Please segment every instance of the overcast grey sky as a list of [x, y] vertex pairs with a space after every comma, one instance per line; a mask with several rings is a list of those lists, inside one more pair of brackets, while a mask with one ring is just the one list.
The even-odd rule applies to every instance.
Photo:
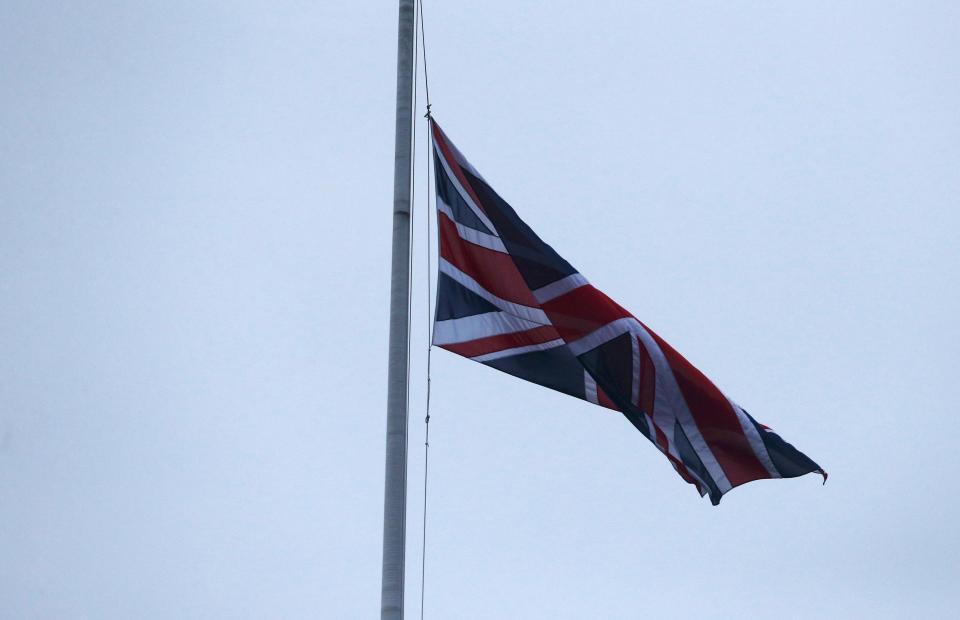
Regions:
[[[714, 509], [622, 417], [437, 350], [434, 357], [427, 617], [437, 619], [538, 618], [953, 618], [960, 553], [955, 360], [960, 344], [956, 231], [960, 222], [960, 5], [954, 2], [425, 2], [433, 111], [453, 140], [534, 229], [595, 283], [662, 335], [761, 421], [776, 429], [831, 472], [826, 486], [815, 476], [738, 487]], [[7, 2], [0, 13], [0, 616], [12, 619], [371, 618], [379, 603], [396, 18], [394, 2]], [[418, 603], [426, 315], [422, 207], [418, 227], [411, 436], [408, 602]]]

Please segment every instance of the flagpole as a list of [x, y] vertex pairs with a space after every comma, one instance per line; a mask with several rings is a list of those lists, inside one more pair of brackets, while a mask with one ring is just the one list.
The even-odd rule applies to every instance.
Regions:
[[399, 0], [395, 141], [392, 256], [387, 385], [387, 420], [381, 602], [381, 620], [403, 620], [405, 554], [408, 414], [407, 408], [410, 269], [410, 188], [412, 173], [412, 111], [415, 13], [413, 0]]

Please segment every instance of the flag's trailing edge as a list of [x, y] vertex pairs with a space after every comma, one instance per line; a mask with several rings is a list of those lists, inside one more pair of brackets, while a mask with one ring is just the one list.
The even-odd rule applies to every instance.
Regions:
[[530, 229], [460, 153], [436, 123], [432, 121], [440, 251], [436, 314], [433, 344], [512, 375], [622, 413], [642, 433], [665, 455], [679, 475], [717, 505], [724, 494], [737, 486], [756, 479], [796, 477], [813, 471], [828, 476], [816, 463], [752, 417], [659, 336], [589, 282]]

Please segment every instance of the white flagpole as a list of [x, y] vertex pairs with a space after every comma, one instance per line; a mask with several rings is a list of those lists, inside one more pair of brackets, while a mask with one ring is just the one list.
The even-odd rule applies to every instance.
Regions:
[[410, 198], [412, 167], [412, 109], [415, 23], [414, 0], [399, 0], [394, 180], [392, 259], [388, 360], [387, 421], [381, 607], [381, 620], [402, 620], [404, 612], [404, 592], [408, 413], [407, 408], [409, 303], [410, 285]]

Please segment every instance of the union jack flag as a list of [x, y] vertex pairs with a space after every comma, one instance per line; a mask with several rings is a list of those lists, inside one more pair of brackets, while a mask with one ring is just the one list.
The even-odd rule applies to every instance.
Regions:
[[716, 505], [728, 490], [755, 479], [796, 477], [813, 471], [828, 476], [816, 463], [752, 417], [659, 336], [598, 289], [531, 230], [461, 154], [436, 123], [432, 122], [440, 251], [437, 299], [433, 344], [512, 375], [622, 413], [646, 437], [664, 454], [678, 474]]

